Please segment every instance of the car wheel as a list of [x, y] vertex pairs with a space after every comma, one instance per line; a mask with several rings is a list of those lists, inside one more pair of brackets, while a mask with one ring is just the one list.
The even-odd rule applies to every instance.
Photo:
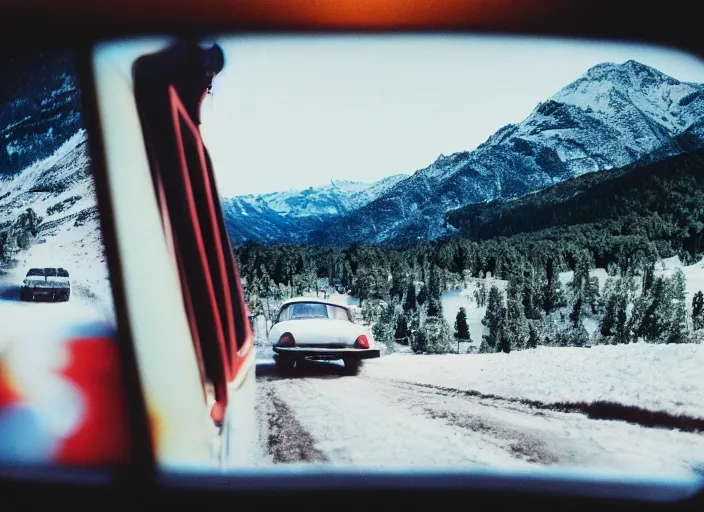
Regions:
[[283, 357], [279, 355], [274, 356], [274, 360], [279, 371], [284, 374], [288, 375], [292, 374], [296, 366], [296, 359], [289, 357]]
[[361, 360], [357, 358], [347, 358], [343, 360], [344, 364], [344, 373], [347, 375], [351, 375], [353, 376], [358, 374], [361, 364]]
[[20, 301], [29, 301], [30, 299], [29, 295], [27, 291], [21, 289], [20, 292]]

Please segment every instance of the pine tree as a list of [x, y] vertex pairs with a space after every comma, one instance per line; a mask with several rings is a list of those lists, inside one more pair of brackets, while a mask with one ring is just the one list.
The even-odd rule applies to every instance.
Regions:
[[398, 273], [394, 273], [392, 279], [391, 288], [390, 286], [389, 294], [392, 301], [396, 303], [400, 303], [403, 301], [404, 291], [404, 281], [402, 276]]
[[497, 347], [497, 352], [510, 353], [511, 349], [511, 341], [504, 328], [500, 326], [497, 337], [497, 341], [496, 345]]
[[573, 329], [577, 329], [581, 323], [582, 313], [582, 307], [583, 301], [581, 297], [579, 297], [574, 304], [571, 312], [569, 316], [570, 321]]
[[532, 348], [537, 348], [539, 337], [538, 331], [533, 322], [529, 322], [529, 337], [527, 343], [527, 348], [531, 349]]
[[522, 301], [526, 319], [539, 320], [541, 317], [539, 302], [539, 290], [537, 286], [535, 269], [529, 265], [523, 281], [523, 294]]
[[481, 321], [483, 325], [489, 328], [489, 334], [482, 337], [482, 343], [480, 351], [485, 352], [493, 352], [497, 350], [498, 339], [505, 319], [505, 308], [503, 304], [502, 294], [495, 285], [490, 288], [485, 316]]
[[584, 347], [589, 340], [589, 335], [582, 321], [580, 321], [578, 327], [572, 330], [571, 335], [571, 346], [580, 347]]
[[433, 298], [440, 299], [442, 292], [442, 287], [440, 274], [440, 270], [435, 264], [431, 264], [429, 270], [428, 280], [426, 283], [428, 290], [427, 291], [429, 298]]
[[616, 323], [615, 342], [621, 344], [625, 344], [629, 342], [628, 328], [627, 323], [627, 304], [625, 296], [621, 295], [618, 299], [616, 311]]
[[522, 302], [516, 298], [511, 298], [507, 300], [503, 333], [510, 346], [517, 349], [522, 349], [529, 334], [528, 324], [525, 316]]
[[418, 305], [422, 305], [426, 303], [428, 300], [428, 287], [424, 284], [420, 286], [420, 289], [417, 295], [417, 301]]
[[451, 353], [454, 345], [449, 326], [442, 316], [435, 317], [429, 317], [421, 329], [422, 337], [425, 343], [425, 352], [433, 354]]
[[394, 346], [393, 315], [393, 306], [388, 306], [383, 308], [376, 323], [373, 324], [372, 333], [374, 340], [384, 344], [388, 348], [392, 350]]
[[576, 256], [575, 268], [572, 281], [569, 284], [570, 291], [573, 298], [582, 298], [586, 287], [589, 282], [589, 257], [586, 251], [581, 251]]
[[415, 353], [426, 353], [428, 344], [425, 329], [418, 329], [411, 338], [410, 342], [411, 350]]
[[651, 288], [654, 283], [654, 278], [655, 264], [651, 263], [645, 267], [643, 275], [643, 287], [642, 285], [643, 292], [648, 292]]
[[666, 283], [663, 277], [657, 277], [650, 290], [642, 295], [642, 300], [637, 301], [638, 313], [643, 309], [642, 317], [636, 331], [636, 336], [642, 336], [648, 342], [655, 342], [659, 341], [667, 330], [668, 324], [667, 319], [663, 315], [663, 305], [667, 307], [669, 302], [667, 296]]
[[403, 307], [404, 311], [408, 312], [416, 309], [417, 304], [415, 286], [412, 280], [408, 285], [406, 294], [406, 298]]
[[704, 329], [704, 293], [701, 291], [697, 291], [699, 292], [695, 293], [692, 302], [692, 320], [693, 330], [697, 330]]
[[460, 307], [458, 312], [456, 316], [455, 325], [455, 332], [454, 334], [455, 338], [464, 341], [471, 341], [469, 329], [467, 322], [467, 318], [466, 311], [464, 307]]
[[682, 269], [678, 269], [669, 281], [669, 294], [671, 298], [671, 304], [669, 308], [670, 317], [670, 321], [667, 327], [667, 343], [681, 343], [685, 341], [687, 328], [686, 321], [687, 312], [686, 303], [686, 280]]
[[442, 316], [442, 305], [440, 299], [435, 297], [430, 297], [428, 302], [428, 306], [427, 313], [428, 317], [438, 317]]
[[591, 308], [591, 313], [595, 315], [599, 312], [598, 307], [600, 301], [599, 286], [599, 282], [596, 276], [589, 277], [589, 278], [585, 288], [584, 295], [584, 302]]
[[602, 336], [607, 337], [613, 336], [613, 330], [616, 324], [616, 315], [617, 297], [615, 293], [608, 297], [603, 318], [600, 325], [600, 332]]
[[410, 334], [407, 318], [404, 314], [397, 315], [396, 321], [394, 337], [396, 341], [401, 343], [408, 346]]
[[544, 279], [544, 284], [542, 288], [543, 302], [543, 308], [546, 314], [548, 314], [557, 309], [565, 305], [564, 291], [555, 266], [553, 258], [549, 258], [547, 263], [546, 272]]

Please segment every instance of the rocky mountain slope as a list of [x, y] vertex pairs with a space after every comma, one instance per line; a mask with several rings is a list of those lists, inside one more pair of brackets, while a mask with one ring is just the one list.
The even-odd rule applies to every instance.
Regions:
[[406, 175], [394, 175], [373, 183], [366, 183], [342, 180], [334, 180], [328, 185], [316, 188], [310, 187], [304, 190], [293, 190], [257, 195], [237, 196], [223, 199], [222, 203], [228, 234], [234, 243], [253, 241], [268, 243], [277, 242], [295, 243], [306, 239], [308, 234], [313, 230], [324, 225], [327, 220], [343, 216], [367, 204], [384, 193], [396, 184], [409, 177]]
[[[589, 69], [584, 75], [543, 102], [522, 122], [505, 126], [474, 150], [439, 157], [434, 163], [395, 183], [377, 197], [349, 212], [336, 215], [332, 212], [298, 224], [295, 241], [341, 245], [362, 241], [373, 242], [408, 241], [438, 237], [454, 233], [454, 228], [445, 221], [445, 213], [460, 207], [501, 198], [514, 198], [587, 173], [623, 167], [637, 162], [654, 161], [704, 147], [704, 84], [684, 83], [653, 68], [631, 60], [624, 63], [603, 63]], [[261, 241], [276, 239], [267, 235], [270, 227], [229, 214], [231, 229], [247, 230]]]

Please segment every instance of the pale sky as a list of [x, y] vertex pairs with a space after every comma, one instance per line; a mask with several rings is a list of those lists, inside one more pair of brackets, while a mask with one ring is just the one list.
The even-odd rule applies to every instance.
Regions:
[[474, 149], [505, 124], [519, 122], [529, 115], [535, 106], [600, 62], [624, 62], [632, 58], [683, 81], [704, 82], [704, 63], [695, 57], [677, 51], [637, 45], [517, 37], [442, 35], [390, 36], [344, 36], [255, 36], [218, 39], [225, 52], [225, 70], [214, 79], [213, 95], [205, 99], [202, 110], [202, 134], [213, 159], [221, 195], [228, 196], [306, 188], [327, 184], [334, 179], [372, 182], [396, 173], [410, 174], [432, 163], [439, 155]]

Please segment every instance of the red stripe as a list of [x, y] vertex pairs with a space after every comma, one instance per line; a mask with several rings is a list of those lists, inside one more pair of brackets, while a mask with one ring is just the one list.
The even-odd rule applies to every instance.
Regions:
[[63, 465], [101, 466], [126, 463], [129, 459], [130, 443], [123, 383], [120, 368], [119, 352], [113, 339], [105, 338], [83, 338], [68, 341], [69, 361], [61, 374], [71, 381], [80, 391], [85, 404], [82, 419], [76, 431], [62, 442], [55, 461]]
[[[190, 182], [181, 133], [179, 111], [178, 107], [180, 103], [173, 87], [169, 86], [169, 91], [172, 102], [172, 118], [176, 135], [176, 142], [181, 164], [181, 171], [185, 186], [186, 198], [195, 236], [195, 241], [203, 271], [205, 275], [204, 285], [208, 294], [217, 339], [215, 341], [220, 348], [222, 365], [226, 381], [229, 377], [229, 364], [225, 356], [227, 352], [222, 321], [216, 299], [212, 276], [207, 259], [205, 247], [198, 218], [194, 195]], [[215, 383], [218, 391], [218, 400], [223, 406], [227, 406], [227, 397], [226, 382], [221, 383]]]

